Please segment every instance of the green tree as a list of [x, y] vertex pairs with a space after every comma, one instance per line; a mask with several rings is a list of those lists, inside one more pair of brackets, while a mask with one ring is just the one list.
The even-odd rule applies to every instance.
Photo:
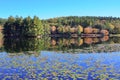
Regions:
[[31, 30], [30, 31], [31, 28], [32, 20], [30, 16], [29, 16], [25, 18], [24, 19], [22, 25], [23, 25], [22, 34], [25, 36], [30, 36]]
[[33, 25], [32, 23], [33, 27], [31, 30], [33, 32], [30, 32], [36, 36], [39, 35], [44, 35], [44, 26], [42, 24], [41, 20], [36, 16], [34, 16], [33, 21]]
[[11, 16], [10, 16], [4, 25], [4, 32], [3, 32], [5, 36], [10, 36], [14, 34], [15, 27], [14, 23], [15, 25], [15, 18]]

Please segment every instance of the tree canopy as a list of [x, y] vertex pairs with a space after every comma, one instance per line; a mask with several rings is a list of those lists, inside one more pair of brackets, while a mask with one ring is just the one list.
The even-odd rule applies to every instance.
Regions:
[[81, 17], [77, 16], [73, 16], [61, 17], [53, 18], [42, 20], [39, 19], [39, 17], [35, 16], [32, 18], [30, 16], [26, 17], [25, 18], [16, 16], [16, 17], [10, 16], [8, 19], [4, 19], [0, 18], [0, 25], [3, 25], [4, 29], [4, 34], [7, 36], [31, 36], [46, 35], [51, 33], [50, 27], [52, 26], [56, 26], [58, 31], [62, 33], [66, 33], [69, 34], [71, 32], [75, 32], [79, 34], [81, 34], [82, 31], [83, 33], [83, 28], [90, 27], [98, 29], [105, 29], [109, 31], [109, 33], [114, 34], [120, 34], [120, 18], [118, 17], [103, 17], [87, 16], [83, 16]]
[[44, 34], [44, 29], [40, 19], [36, 16], [35, 16], [32, 18], [29, 16], [25, 18], [19, 17], [14, 17], [10, 16], [7, 20], [5, 24], [4, 25], [4, 32], [5, 36], [35, 36]]
[[59, 27], [70, 26], [71, 27], [75, 27], [79, 25], [83, 27], [84, 28], [90, 26], [94, 28], [102, 29], [106, 29], [109, 30], [110, 33], [115, 33], [113, 34], [117, 33], [116, 34], [120, 33], [120, 18], [118, 17], [103, 17], [89, 16], [81, 16], [83, 17], [75, 16], [69, 16], [67, 17], [62, 17], [52, 18], [44, 20], [41, 21], [43, 22], [47, 22], [51, 27], [51, 25], [55, 25]]

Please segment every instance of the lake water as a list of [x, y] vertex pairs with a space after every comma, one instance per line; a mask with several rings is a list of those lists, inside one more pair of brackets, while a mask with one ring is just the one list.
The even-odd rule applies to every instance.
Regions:
[[116, 37], [117, 38], [111, 38], [107, 37], [103, 38], [58, 38], [52, 38], [48, 37], [43, 39], [29, 38], [24, 39], [18, 38], [9, 38], [1, 39], [0, 60], [0, 80], [119, 80], [120, 78], [120, 69], [119, 71], [120, 65], [120, 38]]

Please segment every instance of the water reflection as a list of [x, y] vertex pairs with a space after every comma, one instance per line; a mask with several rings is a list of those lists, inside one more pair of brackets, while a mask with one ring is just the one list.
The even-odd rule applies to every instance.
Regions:
[[80, 46], [85, 44], [89, 44], [87, 45], [91, 44], [95, 44], [107, 41], [109, 40], [109, 36], [105, 36], [102, 38], [94, 38], [88, 37], [82, 38], [78, 37], [80, 38], [52, 38], [51, 40], [51, 44], [52, 46], [59, 45], [69, 46], [72, 45]]
[[[1, 44], [0, 45], [4, 48], [0, 50], [2, 51], [4, 49], [6, 52], [11, 53], [19, 53], [23, 52], [27, 54], [36, 53], [40, 53], [40, 52], [45, 50], [52, 51], [59, 51], [73, 53], [77, 52], [80, 53], [80, 52], [84, 53], [101, 52], [105, 52], [109, 51], [107, 52], [119, 51], [120, 49], [120, 44], [119, 46], [120, 40], [120, 38], [119, 37], [113, 38], [109, 38], [109, 36], [105, 36], [102, 38], [93, 37], [95, 38], [86, 37], [82, 38], [81, 37], [77, 38], [56, 38], [48, 37], [40, 39], [36, 38], [4, 38], [4, 42], [3, 43], [3, 39], [0, 39], [1, 40]], [[110, 49], [111, 51], [108, 50]], [[117, 44], [119, 45], [116, 45]]]
[[[45, 39], [30, 38], [5, 38], [4, 41], [4, 48], [6, 52], [13, 53], [17, 53], [24, 52], [28, 53], [28, 52], [32, 53], [32, 50], [34, 52], [35, 51], [39, 53], [40, 51], [45, 49]], [[47, 45], [47, 42], [46, 43]]]
[[[120, 64], [120, 47], [119, 42], [120, 44], [120, 38], [116, 37], [117, 38], [110, 38], [106, 36], [102, 38], [89, 38], [91, 37], [83, 38], [54, 38], [48, 37], [40, 39], [34, 38], [7, 38], [1, 39], [2, 45], [1, 43], [4, 52], [1, 51], [0, 56], [0, 79], [9, 80], [58, 80], [60, 79], [67, 80], [114, 80], [114, 79], [119, 80], [120, 78], [120, 71], [118, 68], [120, 67], [119, 62]], [[93, 53], [103, 52], [100, 54], [67, 54], [70, 53], [76, 53], [74, 52], [83, 53]], [[116, 51], [109, 54], [104, 53], [105, 52]], [[64, 52], [69, 52], [65, 54], [64, 54], [60, 51]], [[53, 52], [55, 51], [59, 51], [59, 52]], [[15, 55], [12, 53], [16, 53]], [[30, 54], [28, 55], [25, 54]]]

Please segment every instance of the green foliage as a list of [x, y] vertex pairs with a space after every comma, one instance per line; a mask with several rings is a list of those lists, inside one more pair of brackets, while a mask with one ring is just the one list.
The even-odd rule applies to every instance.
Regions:
[[[3, 19], [0, 18], [0, 24], [4, 24], [4, 34], [7, 36], [31, 36], [46, 35], [50, 34], [50, 26], [55, 25], [53, 26], [57, 26], [58, 31], [61, 33], [70, 33], [71, 28], [78, 26], [76, 27], [80, 26], [79, 25], [83, 27], [84, 28], [89, 26], [92, 27], [100, 29], [105, 29], [109, 30], [109, 32], [113, 34], [113, 33], [116, 34], [120, 33], [120, 18], [114, 17], [100, 17], [84, 16], [80, 17], [76, 16], [60, 17], [47, 19], [45, 20], [41, 20], [36, 16], [35, 16], [32, 18], [29, 16], [25, 18], [19, 17], [14, 17], [10, 16], [7, 20], [7, 21]], [[79, 34], [81, 33], [80, 31], [76, 32], [78, 30], [71, 30], [74, 31]]]
[[30, 32], [34, 34], [32, 35], [37, 35], [35, 36], [42, 34], [44, 34], [44, 28], [41, 22], [37, 16], [34, 16], [32, 24], [33, 26], [31, 29], [32, 32]]
[[4, 33], [6, 36], [10, 36], [14, 34], [16, 28], [15, 25], [14, 21], [15, 23], [15, 18], [11, 16], [10, 16], [4, 25]]
[[6, 19], [0, 18], [0, 25], [4, 25], [6, 21]]
[[11, 16], [10, 16], [4, 25], [4, 32], [5, 36], [37, 36], [45, 34], [44, 33], [44, 28], [42, 24], [40, 19], [36, 16], [35, 15], [33, 19], [29, 16], [23, 19], [22, 17], [15, 17], [15, 18]]
[[[70, 16], [66, 17], [61, 17], [53, 18], [45, 20], [43, 20], [43, 22], [47, 22], [47, 24], [52, 25], [50, 24], [55, 25], [59, 26], [58, 27], [58, 31], [59, 29], [61, 33], [62, 32], [61, 26], [66, 27], [66, 26], [75, 27], [79, 25], [81, 25], [83, 27], [88, 27], [89, 26], [94, 27], [100, 29], [106, 29], [110, 31], [110, 33], [114, 33], [115, 34], [120, 33], [120, 18], [114, 17], [100, 17], [86, 16], [79, 17], [77, 16]], [[64, 32], [66, 31], [64, 30], [62, 31]]]

